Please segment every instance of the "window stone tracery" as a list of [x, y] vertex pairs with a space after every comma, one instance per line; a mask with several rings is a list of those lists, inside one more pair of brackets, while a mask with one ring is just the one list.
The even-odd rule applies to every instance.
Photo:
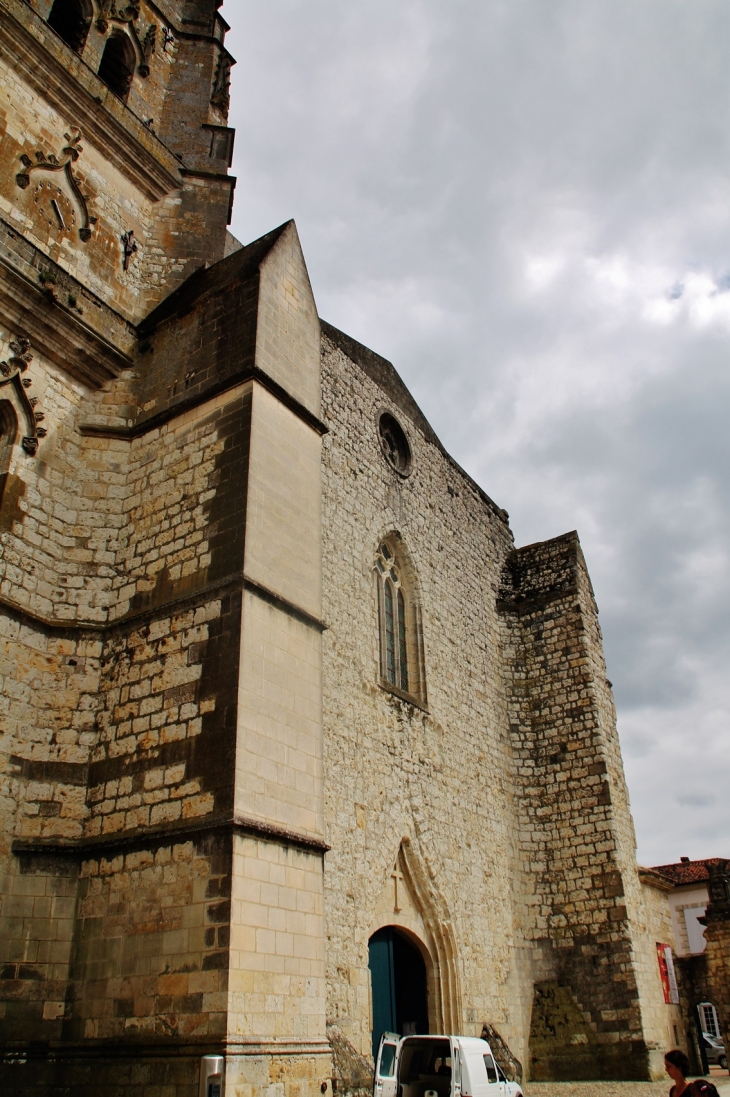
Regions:
[[395, 546], [387, 541], [382, 541], [376, 555], [374, 572], [377, 598], [381, 683], [407, 695], [421, 704], [425, 704], [425, 677], [423, 667], [423, 648], [421, 634], [420, 607], [417, 602], [414, 577], [407, 574], [413, 569], [408, 567]]

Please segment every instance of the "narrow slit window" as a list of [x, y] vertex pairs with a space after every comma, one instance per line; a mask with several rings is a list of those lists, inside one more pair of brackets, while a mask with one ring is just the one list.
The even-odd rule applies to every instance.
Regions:
[[386, 656], [385, 660], [386, 678], [393, 685], [397, 685], [395, 658], [395, 632], [393, 590], [390, 580], [386, 580], [384, 587], [385, 615], [385, 648]]
[[398, 609], [399, 664], [400, 676], [400, 687], [407, 692], [409, 688], [408, 679], [407, 656], [405, 609], [405, 603], [402, 590], [399, 590], [397, 599]]

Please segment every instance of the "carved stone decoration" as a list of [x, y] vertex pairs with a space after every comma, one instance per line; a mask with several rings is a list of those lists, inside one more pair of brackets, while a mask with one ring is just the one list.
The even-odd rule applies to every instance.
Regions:
[[98, 12], [96, 20], [96, 26], [100, 33], [105, 34], [109, 28], [109, 24], [108, 20], [114, 7], [114, 0], [96, 0]]
[[9, 385], [15, 390], [18, 402], [25, 415], [28, 433], [22, 438], [22, 447], [31, 457], [36, 454], [40, 439], [46, 436], [47, 428], [37, 425], [45, 419], [43, 412], [35, 410], [39, 399], [27, 396], [26, 389], [32, 385], [32, 378], [21, 376], [27, 369], [33, 358], [30, 339], [24, 335], [18, 335], [9, 343], [12, 354], [8, 361], [0, 361], [0, 388]]
[[142, 77], [147, 77], [150, 72], [149, 61], [154, 52], [155, 48], [157, 28], [155, 24], [151, 24], [148, 29], [141, 43], [141, 47], [143, 58], [143, 62], [139, 65], [138, 70]]
[[130, 229], [122, 234], [121, 239], [123, 246], [123, 270], [126, 271], [129, 269], [129, 264], [134, 254], [138, 251], [138, 247], [134, 237], [134, 230]]
[[140, 11], [139, 3], [135, 0], [128, 4], [117, 9], [115, 0], [96, 0], [98, 12], [96, 26], [100, 33], [107, 33], [110, 21], [121, 22], [133, 22], [139, 17]]
[[210, 102], [227, 114], [230, 104], [230, 90], [232, 59], [227, 53], [221, 51], [214, 79]]
[[[78, 159], [83, 150], [80, 144], [82, 136], [78, 130], [71, 134], [63, 134], [68, 144], [61, 150], [60, 159], [53, 153], [46, 153], [41, 150], [35, 150], [35, 163], [28, 154], [23, 154], [19, 157], [24, 169], [16, 175], [16, 184], [22, 189], [29, 188], [33, 172], [62, 172], [66, 179], [79, 208], [81, 224], [78, 231], [80, 239], [85, 243], [90, 239], [93, 225], [97, 223], [97, 218], [89, 216], [87, 202], [89, 197], [82, 193], [73, 173], [73, 165]], [[60, 211], [56, 211], [60, 226], [65, 227]]]

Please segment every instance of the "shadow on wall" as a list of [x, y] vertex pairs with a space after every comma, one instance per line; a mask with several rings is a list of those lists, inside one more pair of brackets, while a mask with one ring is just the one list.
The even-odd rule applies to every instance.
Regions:
[[371, 1097], [373, 1082], [373, 1066], [369, 1059], [359, 1054], [336, 1025], [328, 1025], [327, 1034], [332, 1052], [332, 1091], [338, 1097]]
[[535, 984], [530, 1036], [530, 1080], [535, 1081], [553, 1081], [648, 1080], [649, 1070], [645, 1044], [633, 1041], [609, 1042], [598, 1033], [588, 1020], [570, 988], [554, 980]]
[[481, 1038], [488, 1042], [492, 1051], [495, 1060], [502, 1071], [509, 1080], [518, 1082], [522, 1081], [523, 1071], [522, 1064], [512, 1053], [509, 1047], [495, 1028], [485, 1021], [482, 1027]]

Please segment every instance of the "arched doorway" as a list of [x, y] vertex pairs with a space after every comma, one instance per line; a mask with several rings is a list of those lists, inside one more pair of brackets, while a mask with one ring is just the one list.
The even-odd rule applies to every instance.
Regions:
[[376, 1055], [382, 1032], [396, 1032], [401, 1035], [428, 1034], [428, 1002], [426, 965], [422, 953], [405, 932], [394, 926], [385, 926], [376, 932], [369, 940], [369, 964], [372, 994], [373, 1032], [373, 1054]]

